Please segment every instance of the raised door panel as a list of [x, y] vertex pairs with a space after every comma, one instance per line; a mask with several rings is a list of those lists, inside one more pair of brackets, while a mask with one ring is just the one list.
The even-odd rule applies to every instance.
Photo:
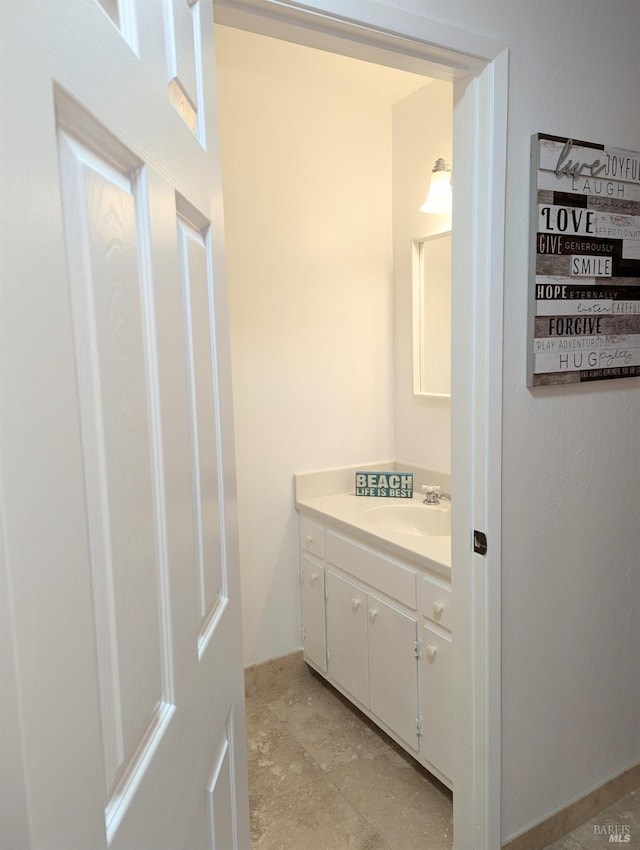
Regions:
[[423, 726], [420, 756], [427, 766], [432, 765], [448, 778], [452, 780], [453, 733], [452, 647], [451, 638], [427, 625], [422, 625], [422, 648], [419, 666], [419, 708]]
[[168, 92], [170, 100], [185, 123], [194, 135], [204, 144], [204, 123], [202, 113], [202, 73], [200, 0], [163, 0], [167, 62]]
[[327, 667], [326, 660], [325, 595], [324, 567], [302, 555], [301, 560], [301, 610], [303, 647], [305, 658], [311, 661], [317, 668], [326, 673]]
[[417, 632], [417, 624], [414, 618], [397, 609], [373, 594], [368, 594], [368, 621], [370, 710], [413, 750], [418, 751], [417, 720], [417, 663], [415, 651]]
[[183, 199], [177, 196], [177, 226], [183, 313], [192, 477], [192, 497], [195, 552], [195, 583], [199, 616], [198, 645], [200, 653], [210, 638], [210, 633], [225, 603], [227, 595], [226, 556], [220, 480], [220, 439], [218, 382], [216, 373], [215, 336], [210, 230], [209, 222]]
[[150, 323], [152, 295], [144, 258], [149, 254], [145, 183], [137, 159], [106, 132], [94, 126], [92, 150], [73, 137], [73, 124], [86, 131], [90, 118], [59, 102], [59, 150], [63, 209], [74, 329], [91, 562], [98, 681], [100, 690], [107, 835], [115, 829], [130, 787], [141, 770], [144, 751], [161, 735], [173, 710], [171, 658], [166, 631], [166, 547], [159, 530], [162, 525], [162, 470], [159, 463], [157, 392], [154, 388], [157, 371]]
[[219, 750], [207, 788], [208, 837], [210, 850], [223, 850], [237, 846], [237, 838], [234, 827], [233, 808], [234, 804], [233, 795], [232, 761], [230, 751], [230, 735], [225, 735]]
[[369, 693], [367, 639], [367, 594], [358, 586], [336, 574], [331, 570], [327, 570], [327, 616], [328, 676], [365, 707], [369, 707]]
[[137, 50], [137, 18], [135, 12], [135, 5], [129, 0], [98, 0], [99, 3], [132, 48], [132, 49]]
[[212, 750], [214, 754], [205, 777], [204, 794], [198, 795], [197, 803], [189, 817], [180, 850], [243, 850], [238, 844], [237, 830], [234, 825], [234, 819], [233, 734], [234, 719], [231, 713], [226, 719], [221, 738], [216, 741]]

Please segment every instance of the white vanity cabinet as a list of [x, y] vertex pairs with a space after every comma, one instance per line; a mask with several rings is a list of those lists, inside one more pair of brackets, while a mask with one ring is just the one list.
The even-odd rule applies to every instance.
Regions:
[[450, 585], [445, 578], [431, 579], [423, 570], [334, 529], [329, 525], [323, 526], [300, 513], [299, 522], [302, 635], [305, 660], [352, 700], [420, 762], [451, 788], [452, 782], [451, 758], [452, 740]]

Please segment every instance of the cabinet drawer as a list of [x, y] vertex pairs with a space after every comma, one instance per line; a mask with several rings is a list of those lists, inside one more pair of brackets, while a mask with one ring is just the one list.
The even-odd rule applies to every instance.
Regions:
[[451, 588], [437, 584], [430, 579], [423, 576], [419, 582], [419, 609], [424, 616], [446, 629], [451, 630], [452, 626], [451, 605]]
[[327, 531], [325, 543], [326, 560], [381, 592], [416, 611], [416, 573], [403, 565], [338, 535]]
[[299, 518], [299, 541], [301, 549], [321, 559], [324, 559], [324, 531], [323, 527], [312, 521], [302, 517]]

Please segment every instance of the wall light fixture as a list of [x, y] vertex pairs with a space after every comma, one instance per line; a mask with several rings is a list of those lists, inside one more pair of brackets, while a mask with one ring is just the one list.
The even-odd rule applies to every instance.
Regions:
[[452, 166], [445, 162], [444, 158], [438, 158], [436, 161], [432, 170], [431, 182], [427, 196], [420, 208], [420, 211], [426, 213], [444, 213], [451, 212], [452, 208]]

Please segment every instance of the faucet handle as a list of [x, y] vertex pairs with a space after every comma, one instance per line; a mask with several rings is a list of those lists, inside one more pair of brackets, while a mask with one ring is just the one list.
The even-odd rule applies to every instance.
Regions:
[[441, 487], [440, 485], [432, 484], [422, 485], [422, 489], [426, 492], [424, 503], [429, 504], [439, 504], [440, 497]]

